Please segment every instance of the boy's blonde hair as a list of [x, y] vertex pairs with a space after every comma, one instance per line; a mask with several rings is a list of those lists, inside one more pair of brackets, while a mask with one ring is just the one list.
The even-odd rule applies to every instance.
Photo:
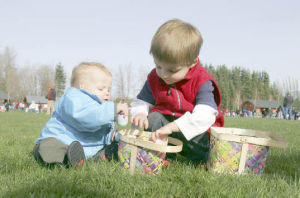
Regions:
[[199, 53], [201, 47], [203, 42], [202, 37], [200, 33], [197, 28], [190, 24], [183, 21], [177, 19], [173, 19], [168, 21], [159, 27], [152, 40], [150, 52], [153, 56], [155, 58], [162, 62], [173, 64], [177, 66], [184, 65], [188, 66], [194, 63], [194, 60], [198, 57]]
[[89, 76], [93, 69], [99, 69], [107, 75], [112, 76], [109, 70], [103, 65], [99, 63], [93, 62], [82, 62], [77, 66], [74, 68], [73, 68], [71, 80], [71, 86], [77, 88], [81, 88], [79, 87], [89, 81]]

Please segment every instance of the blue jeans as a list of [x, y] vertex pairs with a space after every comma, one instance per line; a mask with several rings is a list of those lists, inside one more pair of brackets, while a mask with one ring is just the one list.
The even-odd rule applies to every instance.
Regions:
[[287, 115], [289, 115], [289, 120], [293, 119], [292, 118], [292, 108], [290, 107], [283, 107], [284, 120], [285, 119], [287, 119]]

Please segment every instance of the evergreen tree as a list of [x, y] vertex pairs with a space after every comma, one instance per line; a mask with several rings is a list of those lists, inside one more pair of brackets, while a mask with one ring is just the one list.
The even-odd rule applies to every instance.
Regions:
[[[274, 100], [279, 101], [282, 97], [279, 87], [275, 85], [271, 85], [269, 76], [267, 72], [250, 72], [250, 70], [238, 67], [234, 67], [230, 70], [224, 65], [216, 67], [212, 65], [204, 65], [205, 69], [213, 76], [218, 84], [221, 93], [222, 99], [222, 104], [221, 108], [225, 108], [231, 110], [240, 110], [240, 106], [244, 101], [249, 99], [258, 100]], [[300, 107], [300, 101], [299, 104]]]
[[240, 67], [234, 67], [232, 70], [232, 78], [234, 90], [233, 97], [233, 110], [240, 110], [240, 105], [242, 98], [241, 91], [242, 87], [241, 78], [241, 71]]
[[251, 99], [252, 97], [252, 88], [250, 84], [251, 84], [250, 77], [250, 71], [245, 69], [242, 69], [241, 71], [241, 75], [242, 91], [242, 97], [243, 101], [246, 100]]
[[66, 80], [66, 74], [65, 74], [63, 66], [62, 66], [60, 62], [59, 64], [56, 65], [55, 74], [55, 85], [57, 97], [59, 97], [64, 93]]
[[265, 100], [269, 100], [270, 98], [270, 80], [269, 76], [267, 72], [262, 72], [263, 78], [263, 86], [264, 92], [263, 99]]
[[207, 71], [215, 78], [216, 76], [216, 71], [213, 65], [210, 64], [209, 66], [207, 65], [204, 66]]
[[258, 74], [258, 73], [254, 71], [251, 76], [251, 86], [253, 91], [252, 92], [252, 96], [251, 98], [255, 100], [258, 100], [259, 96], [259, 92], [258, 89], [259, 91], [258, 85], [259, 87]]
[[263, 76], [262, 72], [259, 72], [258, 75], [258, 86], [257, 84], [258, 90], [258, 99], [263, 100], [264, 100], [264, 91], [263, 80]]
[[232, 108], [232, 102], [231, 100], [233, 96], [233, 84], [231, 80], [231, 71], [227, 69], [228, 68], [224, 65], [220, 66], [219, 66], [216, 71], [216, 75], [215, 77], [219, 87], [221, 93], [222, 99], [222, 104], [221, 108], [230, 109]]

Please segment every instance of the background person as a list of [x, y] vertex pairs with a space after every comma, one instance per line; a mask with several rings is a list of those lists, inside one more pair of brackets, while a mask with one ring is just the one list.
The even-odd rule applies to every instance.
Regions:
[[49, 89], [48, 94], [46, 97], [48, 101], [47, 104], [47, 115], [52, 115], [55, 109], [54, 104], [55, 104], [56, 96], [56, 91], [51, 84], [50, 86], [49, 84], [48, 89]]
[[5, 99], [4, 104], [6, 113], [7, 112], [9, 112], [10, 108], [10, 101]]
[[[283, 107], [283, 113], [284, 119], [289, 119], [291, 120], [292, 118], [292, 105], [294, 101], [293, 98], [289, 92], [288, 92], [284, 98]], [[287, 117], [288, 114], [288, 118]]]

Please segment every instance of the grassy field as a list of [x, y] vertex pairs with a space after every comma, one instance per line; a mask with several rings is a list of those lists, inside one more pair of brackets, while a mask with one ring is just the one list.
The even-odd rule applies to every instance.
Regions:
[[182, 160], [175, 161], [158, 176], [136, 174], [132, 176], [122, 169], [118, 163], [114, 161], [109, 162], [105, 161], [96, 163], [89, 160], [83, 168], [75, 168], [67, 169], [63, 167], [47, 168], [41, 166], [36, 162], [31, 154], [34, 140], [38, 137], [39, 133], [49, 116], [42, 114], [29, 114], [22, 112], [0, 113], [0, 197], [115, 197], [274, 197], [300, 197], [300, 121], [293, 121], [270, 119], [260, 119], [226, 118], [226, 127], [235, 127], [262, 130], [275, 133], [284, 138], [290, 144], [286, 150], [271, 147], [268, 157], [264, 175], [259, 176], [254, 174], [238, 176], [213, 173], [194, 167]]

